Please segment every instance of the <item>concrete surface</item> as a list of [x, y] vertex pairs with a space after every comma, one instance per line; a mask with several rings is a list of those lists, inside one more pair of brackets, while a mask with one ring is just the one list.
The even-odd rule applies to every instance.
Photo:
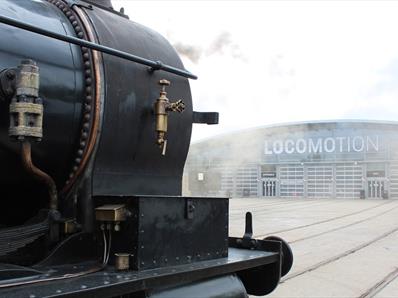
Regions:
[[246, 211], [251, 211], [253, 215], [253, 230], [255, 238], [263, 238], [268, 235], [278, 235], [290, 243], [295, 257], [293, 268], [282, 280], [277, 289], [267, 297], [372, 297], [398, 297], [398, 200], [347, 200], [315, 199], [245, 198], [245, 199], [230, 199], [230, 236], [242, 236], [244, 232], [244, 220]]

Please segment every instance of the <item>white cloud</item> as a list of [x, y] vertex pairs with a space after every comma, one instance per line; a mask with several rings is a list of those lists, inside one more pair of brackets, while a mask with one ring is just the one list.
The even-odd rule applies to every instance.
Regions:
[[[395, 36], [398, 25], [398, 3], [392, 2], [327, 1], [317, 2], [285, 1], [279, 2], [257, 1], [113, 1], [116, 7], [124, 6], [131, 19], [144, 24], [158, 31], [173, 42], [194, 46], [204, 52], [196, 64], [183, 57], [186, 68], [199, 75], [199, 81], [191, 81], [195, 109], [205, 111], [220, 111], [220, 126], [195, 126], [194, 139], [242, 128], [278, 122], [348, 118], [361, 118], [385, 120], [398, 120], [398, 90], [395, 86], [398, 69], [390, 68], [398, 62], [398, 40]], [[222, 51], [211, 51], [215, 41], [224, 34], [227, 42]]]

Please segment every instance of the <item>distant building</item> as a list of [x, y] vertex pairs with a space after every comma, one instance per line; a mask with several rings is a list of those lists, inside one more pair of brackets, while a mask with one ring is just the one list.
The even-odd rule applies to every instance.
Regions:
[[254, 196], [275, 197], [336, 198], [398, 198], [398, 122], [358, 121], [326, 121], [322, 122], [311, 122], [266, 126], [242, 131], [212, 138], [192, 145], [190, 151], [185, 171], [185, 191], [193, 195], [225, 195], [239, 197]]

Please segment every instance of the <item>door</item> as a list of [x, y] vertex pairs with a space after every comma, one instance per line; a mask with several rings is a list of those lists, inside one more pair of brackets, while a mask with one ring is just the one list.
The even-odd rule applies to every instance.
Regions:
[[264, 179], [262, 180], [263, 196], [268, 197], [275, 197], [276, 195], [277, 186], [277, 182], [275, 178], [267, 178], [269, 179]]
[[367, 181], [367, 197], [370, 198], [383, 198], [383, 196], [386, 190], [386, 179], [384, 178], [368, 178]]

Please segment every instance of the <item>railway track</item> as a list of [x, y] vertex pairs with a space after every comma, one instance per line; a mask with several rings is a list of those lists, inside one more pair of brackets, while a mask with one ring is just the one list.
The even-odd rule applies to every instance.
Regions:
[[290, 228], [283, 229], [271, 232], [264, 234], [258, 234], [254, 236], [257, 238], [262, 238], [270, 235], [277, 234], [284, 232], [286, 232], [296, 230], [313, 226], [325, 223], [330, 222], [344, 218], [362, 213], [391, 203], [394, 201], [387, 201], [377, 205], [366, 208], [350, 213], [335, 217], [316, 222], [298, 226]]
[[[314, 199], [296, 200], [285, 200], [281, 199], [280, 201], [276, 201], [268, 202], [267, 201], [263, 202], [250, 203], [242, 205], [245, 209], [255, 209], [253, 210], [259, 209], [263, 209], [269, 207], [280, 207], [278, 206], [282, 207], [276, 209], [280, 209], [286, 206], [286, 205], [291, 206], [298, 206], [314, 202], [319, 203], [319, 199]], [[242, 210], [238, 209], [236, 214], [234, 215], [241, 215]], [[231, 210], [232, 213], [236, 210]]]
[[[287, 204], [283, 204], [293, 208], [288, 208], [284, 206], [281, 206], [277, 208], [258, 210], [260, 211], [252, 211], [253, 215], [254, 216], [258, 216], [275, 213], [275, 211], [279, 211], [280, 210], [284, 213], [286, 213], [295, 210], [299, 210], [309, 208], [311, 207], [324, 205], [326, 203], [330, 203], [330, 201], [328, 202], [323, 202], [318, 199], [318, 200], [309, 201], [305, 201], [311, 203], [309, 205], [308, 203], [303, 205], [302, 202], [293, 203]], [[235, 219], [242, 216], [242, 212], [238, 212], [240, 213], [229, 214], [231, 219]], [[339, 204], [342, 202], [336, 201], [335, 201], [331, 203], [334, 204]], [[245, 206], [245, 210], [250, 211], [250, 209]], [[263, 206], [259, 206], [263, 208], [265, 207]]]
[[341, 253], [325, 260], [321, 262], [315, 264], [311, 266], [292, 274], [287, 276], [286, 278], [282, 279], [281, 283], [283, 283], [287, 281], [307, 273], [315, 270], [319, 268], [346, 257], [375, 243], [385, 238], [398, 231], [398, 227], [394, 227], [396, 228], [392, 229], [385, 233], [369, 241], [363, 243], [355, 247]]
[[398, 267], [391, 272], [382, 279], [379, 281], [358, 297], [359, 298], [371, 298], [375, 296], [392, 282], [396, 279], [398, 278]]
[[328, 233], [334, 232], [342, 229], [356, 225], [370, 220], [374, 219], [390, 212], [398, 208], [398, 205], [390, 209], [374, 215], [363, 219], [361, 220], [356, 221], [349, 224], [338, 227], [325, 231], [315, 234], [301, 238], [288, 242], [291, 244], [310, 239], [318, 237]]

